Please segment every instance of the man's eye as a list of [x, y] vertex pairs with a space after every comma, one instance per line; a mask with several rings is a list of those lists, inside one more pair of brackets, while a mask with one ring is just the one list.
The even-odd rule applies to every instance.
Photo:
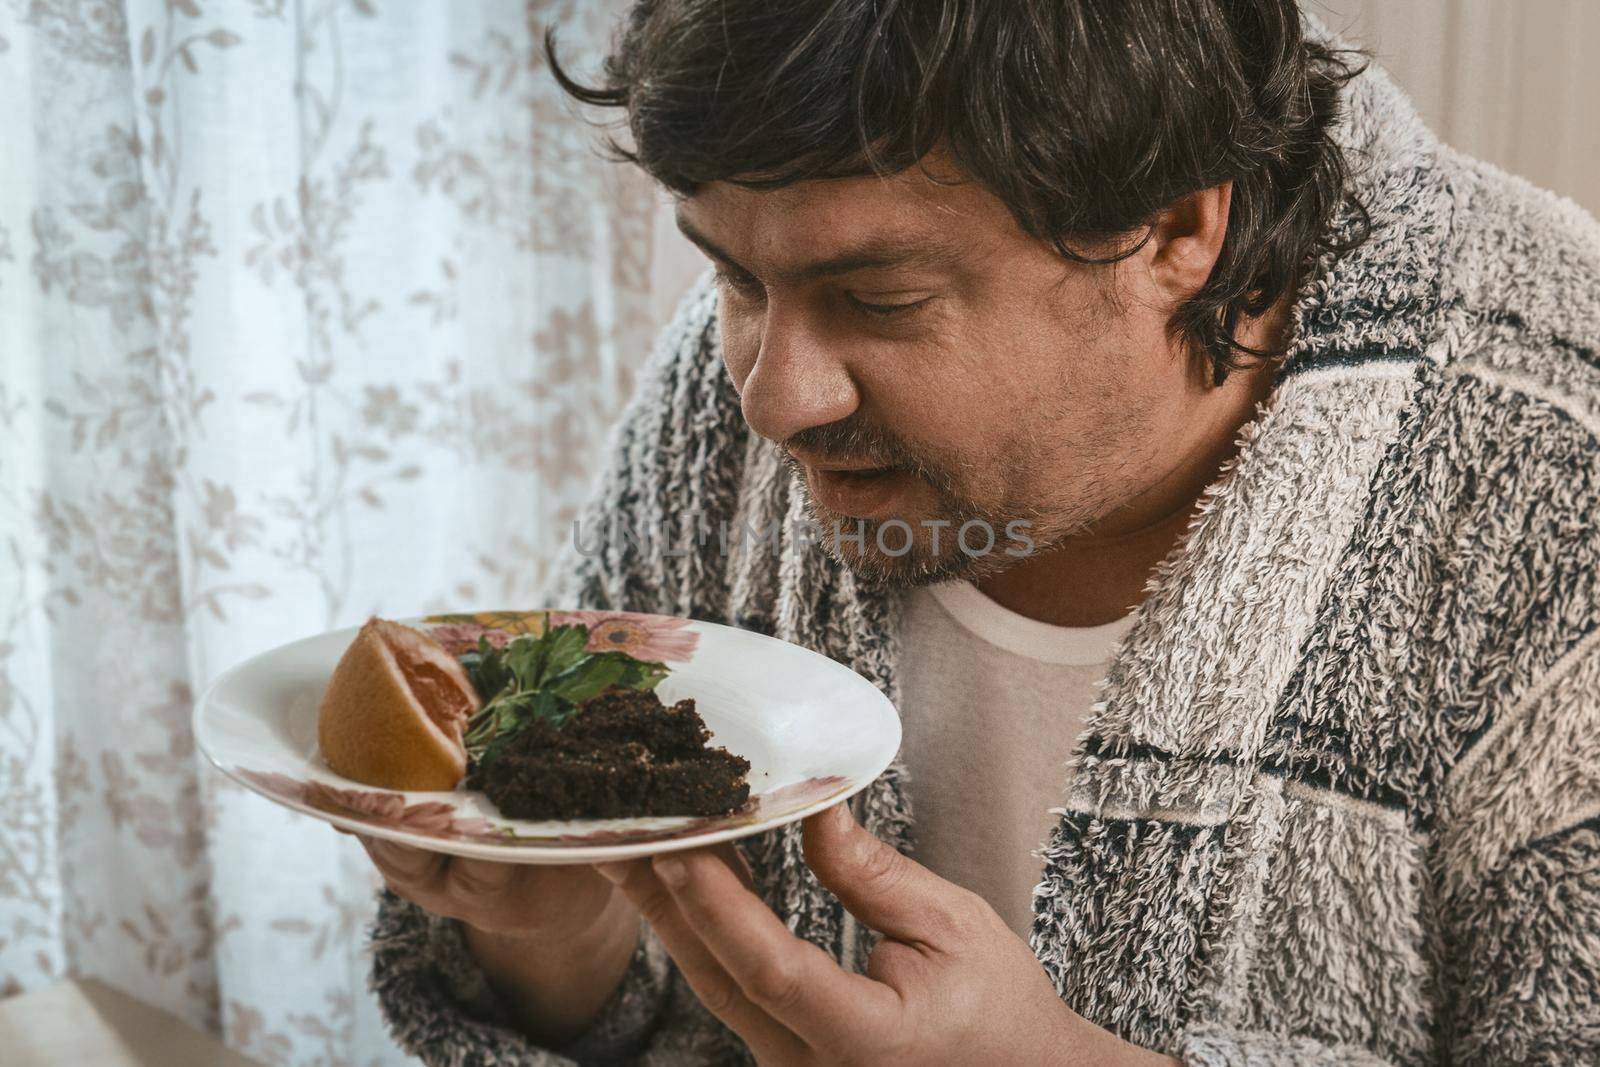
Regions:
[[747, 274], [736, 274], [718, 266], [715, 270], [715, 275], [718, 282], [742, 296], [751, 297], [758, 297], [762, 295], [763, 288], [757, 279]]
[[928, 297], [896, 303], [882, 303], [865, 301], [852, 294], [845, 294], [853, 307], [867, 315], [880, 318], [892, 318], [906, 314], [927, 303], [932, 297]]

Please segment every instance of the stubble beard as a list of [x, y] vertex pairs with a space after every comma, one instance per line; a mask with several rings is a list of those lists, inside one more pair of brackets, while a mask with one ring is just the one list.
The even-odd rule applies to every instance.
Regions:
[[[975, 582], [1017, 565], [1092, 525], [1092, 516], [1048, 517], [1033, 507], [1017, 504], [997, 508], [984, 506], [954, 492], [943, 473], [922, 468], [911, 471], [932, 493], [935, 502], [929, 514], [878, 520], [861, 519], [835, 513], [819, 504], [810, 492], [802, 468], [785, 454], [783, 458], [791, 473], [795, 490], [803, 494], [807, 518], [814, 525], [819, 548], [870, 588], [904, 589], [962, 580]], [[906, 533], [903, 522], [914, 534], [908, 551], [899, 551], [906, 541]], [[963, 541], [962, 530], [969, 524], [977, 524], [974, 534]], [[993, 531], [993, 544], [988, 544], [988, 531]]]
[[[784, 444], [803, 445], [808, 451], [867, 459], [914, 476], [934, 499], [928, 514], [869, 521], [835, 513], [819, 504], [810, 492], [804, 469], [784, 446], [777, 446], [778, 456], [790, 472], [795, 489], [803, 495], [808, 519], [814, 524], [819, 548], [866, 584], [884, 588], [908, 588], [958, 580], [976, 581], [1007, 569], [1092, 526], [1100, 501], [1088, 502], [1066, 514], [1047, 513], [1030, 502], [1006, 501], [998, 506], [986, 505], [962, 493], [953, 474], [892, 436], [852, 419], [799, 433]], [[1035, 457], [1018, 455], [1009, 464], [1021, 470], [1037, 462]], [[975, 522], [978, 536], [962, 539], [962, 529]], [[898, 524], [906, 524], [914, 535], [906, 552], [906, 530]], [[1013, 537], [1013, 523], [1020, 526], [1022, 537]], [[923, 523], [940, 522], [937, 529]]]

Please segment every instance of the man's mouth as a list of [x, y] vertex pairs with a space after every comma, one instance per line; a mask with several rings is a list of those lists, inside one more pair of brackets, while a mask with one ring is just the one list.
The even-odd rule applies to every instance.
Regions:
[[872, 465], [861, 461], [812, 460], [790, 454], [804, 471], [808, 487], [815, 501], [825, 509], [839, 515], [866, 520], [879, 520], [892, 517], [891, 504], [909, 486], [914, 476], [904, 468]]
[[893, 504], [915, 481], [915, 476], [907, 467], [883, 465], [870, 459], [836, 459], [829, 456], [810, 456], [793, 448], [786, 448], [787, 457], [805, 474], [806, 488], [811, 491], [811, 498], [823, 509], [846, 518], [863, 518], [867, 520], [883, 520], [894, 517]]

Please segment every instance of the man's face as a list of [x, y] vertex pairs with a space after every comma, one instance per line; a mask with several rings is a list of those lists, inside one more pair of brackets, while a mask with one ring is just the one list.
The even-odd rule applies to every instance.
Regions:
[[1172, 308], [1138, 255], [1116, 267], [1076, 264], [1022, 231], [1000, 201], [973, 183], [941, 184], [915, 169], [890, 178], [864, 177], [753, 191], [720, 182], [679, 204], [679, 225], [719, 266], [722, 347], [748, 425], [778, 446], [805, 485], [822, 543], [866, 577], [905, 583], [971, 577], [1017, 562], [1023, 545], [1008, 535], [1008, 524], [1025, 523], [1025, 537], [1042, 549], [1085, 531], [1159, 485], [1179, 461], [1165, 448], [1203, 382], [1166, 327]]

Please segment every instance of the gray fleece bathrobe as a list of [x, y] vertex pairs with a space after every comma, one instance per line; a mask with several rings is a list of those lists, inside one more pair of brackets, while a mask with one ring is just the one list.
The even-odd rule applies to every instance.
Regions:
[[[1068, 1006], [1129, 1040], [1199, 1065], [1600, 1063], [1600, 227], [1575, 206], [1439, 144], [1384, 75], [1373, 69], [1351, 84], [1340, 129], [1374, 233], [1356, 253], [1316, 265], [1294, 302], [1294, 340], [1273, 392], [1241, 434], [1242, 450], [1206, 491], [1192, 525], [1154, 576], [1062, 782], [1060, 819], [1044, 848], [1030, 943]], [[701, 1008], [649, 934], [594, 1030], [566, 1049], [541, 1049], [517, 1033], [462, 946], [457, 928], [385, 892], [375, 928], [372, 983], [398, 1042], [430, 1065], [747, 1062], [742, 1045]], [[586, 530], [608, 513], [675, 530], [684, 515], [762, 525], [803, 517], [801, 496], [771, 450], [749, 433], [720, 360], [713, 292], [702, 283], [670, 326], [617, 433]], [[675, 556], [619, 539], [593, 557], [572, 556], [551, 603], [686, 615], [774, 634], [843, 661], [896, 698], [896, 604], [812, 549]], [[803, 936], [860, 970], [873, 940], [808, 873], [795, 827], [745, 842], [761, 894]], [[913, 846], [916, 785], [893, 767], [855, 805], [868, 827], [896, 847]]]

